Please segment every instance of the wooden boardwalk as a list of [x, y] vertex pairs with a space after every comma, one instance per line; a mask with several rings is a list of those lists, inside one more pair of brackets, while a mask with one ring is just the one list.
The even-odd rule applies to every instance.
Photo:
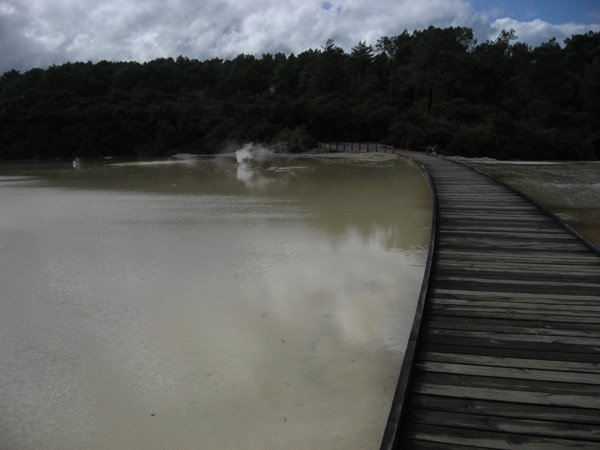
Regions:
[[454, 162], [414, 153], [412, 158], [426, 167], [431, 177], [436, 195], [435, 233], [423, 289], [390, 416], [381, 448], [454, 450], [481, 449], [600, 449], [600, 257], [596, 248], [573, 234], [530, 201], [490, 178]]

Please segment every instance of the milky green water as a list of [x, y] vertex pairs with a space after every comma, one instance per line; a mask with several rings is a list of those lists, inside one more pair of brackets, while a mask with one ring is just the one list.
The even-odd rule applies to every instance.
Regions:
[[238, 164], [234, 158], [118, 164], [112, 161], [35, 165], [0, 165], [0, 449], [329, 449], [378, 448], [387, 419], [423, 275], [431, 216], [429, 193], [418, 171], [398, 160], [261, 159]]

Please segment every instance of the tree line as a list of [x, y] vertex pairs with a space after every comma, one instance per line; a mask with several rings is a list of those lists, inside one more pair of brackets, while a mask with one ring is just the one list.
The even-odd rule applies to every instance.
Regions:
[[496, 40], [477, 43], [470, 27], [431, 28], [380, 38], [373, 47], [361, 41], [347, 53], [330, 39], [319, 49], [311, 49], [298, 54], [265, 54], [260, 57], [242, 54], [230, 60], [217, 59], [161, 58], [146, 62], [77, 62], [19, 72], [13, 69], [0, 76], [0, 158], [5, 160], [116, 156], [121, 157], [162, 156], [182, 152], [205, 154], [219, 153], [227, 143], [260, 142], [294, 152], [311, 148], [318, 141], [375, 141], [410, 149], [434, 147], [447, 154], [508, 159], [582, 160], [600, 158], [600, 33], [575, 34], [561, 45], [554, 39], [533, 48], [517, 41], [513, 30], [502, 32]]

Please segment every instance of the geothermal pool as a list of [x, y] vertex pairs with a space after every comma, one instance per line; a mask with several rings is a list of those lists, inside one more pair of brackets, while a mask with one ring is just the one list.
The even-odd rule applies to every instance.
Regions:
[[257, 157], [247, 153], [246, 158], [225, 157], [136, 162], [98, 161], [94, 162], [0, 165], [0, 409], [0, 449], [238, 449], [379, 448], [412, 321], [426, 259], [431, 213], [429, 193], [419, 172], [399, 160], [367, 154], [361, 159]]

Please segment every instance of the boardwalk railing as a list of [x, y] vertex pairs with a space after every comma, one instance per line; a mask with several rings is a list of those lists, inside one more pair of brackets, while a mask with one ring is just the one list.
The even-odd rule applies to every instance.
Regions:
[[332, 143], [319, 143], [318, 146], [321, 149], [332, 152], [374, 152], [393, 153], [394, 147], [378, 143], [347, 142], [336, 142]]

